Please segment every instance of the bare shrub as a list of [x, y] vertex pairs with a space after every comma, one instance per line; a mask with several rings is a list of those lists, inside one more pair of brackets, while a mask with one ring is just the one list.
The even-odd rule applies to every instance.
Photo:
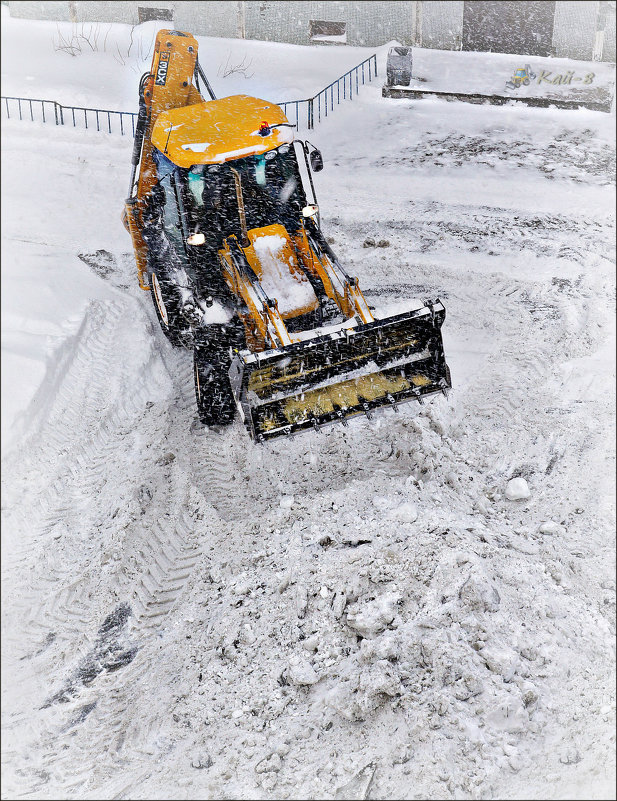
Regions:
[[225, 65], [220, 65], [217, 73], [219, 77], [225, 78], [232, 74], [242, 74], [247, 80], [254, 76], [254, 72], [247, 74], [252, 64], [252, 58], [248, 63], [246, 62], [247, 56], [243, 57], [242, 61], [235, 65], [231, 63], [231, 53], [229, 53]]
[[[89, 49], [93, 52], [100, 51], [101, 28], [99, 24], [74, 23], [70, 35], [63, 34], [57, 25], [57, 34], [53, 40], [55, 50], [65, 52], [74, 57], [81, 54]], [[135, 37], [137, 25], [131, 25], [128, 47], [122, 49], [117, 42], [113, 58], [124, 67], [129, 61], [138, 61], [137, 65], [132, 65], [133, 70], [139, 70], [140, 63], [150, 58], [154, 47], [155, 35], [154, 33], [149, 44], [140, 37]], [[113, 26], [109, 25], [102, 41], [102, 51], [107, 53], [107, 41]], [[135, 53], [135, 44], [137, 45]]]
[[[100, 27], [99, 23], [91, 25], [82, 24], [73, 24], [70, 36], [66, 37], [60, 30], [59, 26], [57, 26], [57, 37], [53, 40], [55, 50], [65, 52], [72, 56], [80, 55], [85, 47], [89, 47], [92, 52], [97, 52], [99, 49]], [[107, 35], [106, 34], [104, 44], [106, 44]]]

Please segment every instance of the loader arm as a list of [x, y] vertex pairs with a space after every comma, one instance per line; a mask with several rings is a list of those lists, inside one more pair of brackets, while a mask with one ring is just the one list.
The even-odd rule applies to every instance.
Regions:
[[260, 283], [236, 237], [232, 235], [225, 242], [226, 247], [221, 256], [224, 278], [234, 293], [243, 300], [250, 314], [252, 321], [256, 324], [261, 338], [275, 348], [289, 345], [293, 342], [278, 309], [278, 301], [274, 298], [269, 298]]
[[[156, 166], [153, 157], [152, 132], [160, 113], [169, 109], [203, 102], [204, 98], [193, 82], [198, 71], [197, 58], [198, 43], [190, 34], [178, 31], [162, 30], [156, 35], [151, 71], [143, 76], [140, 83], [138, 120], [136, 125], [129, 192], [123, 211], [123, 221], [132, 238], [137, 267], [139, 285], [142, 290], [150, 290], [147, 280], [147, 246], [142, 234], [145, 200], [157, 182]], [[206, 81], [207, 89], [212, 93]]]

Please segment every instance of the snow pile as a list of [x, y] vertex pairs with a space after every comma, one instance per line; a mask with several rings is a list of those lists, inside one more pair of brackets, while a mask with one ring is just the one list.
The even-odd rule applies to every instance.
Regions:
[[[259, 228], [252, 232], [251, 240], [258, 262], [257, 271], [260, 279], [260, 283], [267, 296], [278, 300], [278, 310], [283, 315], [302, 309], [310, 308], [316, 304], [315, 292], [307, 278], [300, 270], [290, 242], [287, 235], [262, 233]], [[283, 232], [282, 226], [277, 226]]]

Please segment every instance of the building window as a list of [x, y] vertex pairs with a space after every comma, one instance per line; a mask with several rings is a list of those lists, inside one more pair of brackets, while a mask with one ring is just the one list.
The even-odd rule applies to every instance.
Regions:
[[310, 29], [310, 40], [313, 42], [325, 42], [346, 43], [346, 22], [322, 21], [311, 20], [309, 23]]
[[160, 20], [167, 21], [173, 21], [173, 11], [166, 8], [142, 7], [138, 7], [138, 14], [139, 24], [144, 22]]

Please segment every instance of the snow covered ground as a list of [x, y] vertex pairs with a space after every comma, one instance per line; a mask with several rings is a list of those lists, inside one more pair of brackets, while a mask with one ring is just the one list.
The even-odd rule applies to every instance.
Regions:
[[[614, 179], [614, 114], [385, 100], [378, 81], [309, 134], [326, 162], [316, 181], [324, 230], [375, 306], [412, 297], [442, 298], [448, 312], [442, 333], [455, 387], [450, 397], [264, 447], [251, 443], [238, 421], [221, 435], [195, 424], [190, 354], [172, 349], [158, 329], [150, 299], [137, 285], [129, 239], [119, 219], [128, 179], [131, 142], [120, 137], [13, 121], [2, 123], [3, 595], [3, 798], [374, 798], [614, 798], [615, 634], [614, 527]], [[130, 110], [139, 72], [101, 52], [74, 57], [37, 47], [55, 34], [55, 24], [7, 20], [3, 27], [3, 93], [21, 94], [24, 74], [34, 78], [32, 95]], [[261, 48], [251, 93], [306, 96], [306, 63], [314, 64], [316, 90], [369, 54], [349, 50], [202, 39], [201, 48], [240, 60], [247, 47]], [[29, 70], [5, 57], [16, 25], [39, 55]], [[505, 492], [511, 479], [524, 478], [530, 496], [512, 501]], [[306, 54], [295, 72], [277, 66], [298, 51]], [[369, 237], [388, 246], [362, 246]]]

